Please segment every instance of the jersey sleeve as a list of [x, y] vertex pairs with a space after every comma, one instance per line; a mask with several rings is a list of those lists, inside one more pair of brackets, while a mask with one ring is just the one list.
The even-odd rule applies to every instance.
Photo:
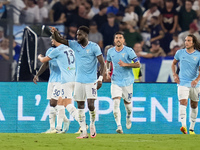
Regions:
[[54, 50], [50, 52], [47, 56], [52, 59], [57, 57], [59, 54], [59, 50], [58, 49], [54, 49]]
[[111, 59], [110, 53], [110, 50], [108, 50], [107, 53], [107, 61], [111, 61], [109, 62], [113, 61]]
[[102, 54], [100, 47], [96, 44], [93, 46], [93, 49], [95, 56], [98, 56]]
[[179, 56], [180, 58], [180, 54], [181, 50], [178, 50], [175, 55], [174, 58], [175, 59], [179, 61], [180, 60]]
[[45, 56], [49, 56], [47, 55], [52, 51], [52, 47], [50, 47], [46, 52]]
[[134, 60], [136, 57], [137, 59], [137, 56], [132, 48], [131, 47], [128, 51], [129, 57], [129, 59]]

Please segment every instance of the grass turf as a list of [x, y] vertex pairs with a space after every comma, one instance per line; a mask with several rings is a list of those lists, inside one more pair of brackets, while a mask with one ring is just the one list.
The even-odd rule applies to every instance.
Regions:
[[190, 150], [190, 149], [194, 150], [199, 149], [200, 145], [199, 138], [200, 140], [200, 135], [187, 135], [177, 134], [179, 135], [170, 134], [166, 135], [166, 134], [159, 135], [155, 134], [97, 134], [96, 138], [93, 139], [89, 137], [89, 139], [75, 139], [79, 135], [73, 134], [43, 134], [21, 133], [0, 133], [0, 150], [55, 150], [60, 150], [64, 149], [69, 150], [100, 150], [127, 150], [131, 149], [138, 150], [174, 150], [172, 149], [181, 150]]

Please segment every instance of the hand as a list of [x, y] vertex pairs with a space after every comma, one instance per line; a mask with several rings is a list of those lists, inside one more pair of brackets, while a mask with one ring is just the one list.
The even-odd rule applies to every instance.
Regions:
[[126, 67], [126, 63], [125, 63], [121, 60], [117, 63], [122, 67]]
[[192, 88], [196, 87], [196, 86], [198, 82], [197, 80], [193, 80], [191, 83], [191, 87], [194, 87]]
[[40, 54], [39, 53], [38, 58], [40, 61], [41, 57], [44, 57], [42, 56], [44, 55]]
[[98, 81], [97, 84], [97, 90], [101, 88], [102, 84], [102, 81]]
[[38, 80], [39, 82], [38, 76], [36, 74], [33, 79], [33, 81], [36, 85]]
[[174, 81], [179, 84], [180, 83], [179, 76], [176, 74], [174, 74], [173, 77], [174, 77]]
[[175, 31], [175, 29], [171, 29], [170, 32], [170, 34], [173, 34]]
[[54, 27], [53, 26], [49, 26], [51, 30], [49, 31], [52, 33], [53, 33], [58, 30]]

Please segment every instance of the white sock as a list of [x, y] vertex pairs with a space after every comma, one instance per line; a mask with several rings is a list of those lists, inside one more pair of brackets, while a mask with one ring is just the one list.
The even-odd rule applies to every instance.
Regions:
[[49, 117], [50, 129], [55, 129], [55, 121], [56, 115], [56, 111], [55, 107], [50, 106], [49, 111]]
[[180, 113], [181, 122], [183, 127], [187, 127], [186, 124], [186, 106], [182, 105], [180, 105], [179, 107], [180, 111], [179, 109]]
[[191, 112], [190, 117], [191, 118], [190, 127], [189, 129], [194, 130], [194, 127], [195, 125], [198, 112], [198, 106], [197, 108], [193, 109], [195, 108], [191, 108]]
[[126, 109], [126, 117], [129, 118], [130, 118], [130, 117], [132, 110], [132, 103], [128, 104], [124, 104]]
[[71, 114], [69, 115], [73, 115], [72, 116], [78, 123], [79, 118], [78, 113], [78, 111], [73, 104], [68, 104], [66, 107], [67, 111]]
[[63, 105], [58, 105], [56, 106], [58, 114], [57, 117], [57, 124], [56, 129], [61, 130], [62, 129], [62, 125], [65, 114], [65, 109]]
[[96, 111], [94, 108], [94, 111], [89, 111], [90, 117], [90, 126], [93, 125], [95, 125], [95, 121]]
[[65, 114], [63, 120], [64, 122], [68, 122], [69, 120]]
[[83, 109], [78, 109], [79, 121], [79, 123], [82, 129], [83, 133], [87, 133], [86, 129], [86, 125], [85, 114], [85, 110]]
[[118, 99], [114, 99], [114, 107], [113, 112], [114, 116], [117, 126], [121, 126], [121, 117], [120, 104], [120, 100]]

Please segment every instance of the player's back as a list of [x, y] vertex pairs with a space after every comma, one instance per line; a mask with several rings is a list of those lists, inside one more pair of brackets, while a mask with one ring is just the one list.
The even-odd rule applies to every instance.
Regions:
[[[61, 82], [61, 74], [59, 73], [61, 73], [57, 63], [56, 59], [53, 59], [49, 61], [49, 68], [50, 72], [49, 81], [47, 82]], [[50, 48], [46, 51], [46, 56], [47, 56], [55, 49], [52, 47]]]
[[49, 55], [50, 58], [56, 59], [58, 65], [61, 72], [61, 81], [62, 83], [73, 82], [75, 81], [75, 60], [74, 51], [70, 48], [69, 47], [62, 44], [57, 47], [56, 47], [54, 51], [52, 51]]
[[75, 51], [76, 63], [76, 82], [87, 83], [91, 83], [96, 82], [97, 78], [97, 61], [98, 63], [97, 56], [102, 55], [100, 47], [95, 43], [90, 41], [87, 43], [89, 44], [84, 47], [83, 47], [76, 41], [69, 40], [69, 46]]

